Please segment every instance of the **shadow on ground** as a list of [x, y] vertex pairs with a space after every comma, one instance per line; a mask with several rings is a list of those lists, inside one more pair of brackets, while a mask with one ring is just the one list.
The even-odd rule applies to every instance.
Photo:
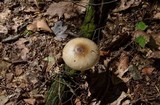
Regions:
[[[107, 71], [108, 72], [96, 73], [98, 72], [92, 73], [90, 73], [88, 77], [89, 88], [91, 93], [91, 95], [89, 99], [90, 100], [89, 102], [90, 104], [93, 99], [96, 99], [97, 102], [100, 101], [100, 104], [98, 105], [105, 105], [114, 101], [121, 95], [122, 91], [126, 92], [127, 91], [127, 87], [125, 83], [119, 81], [121, 81], [121, 80], [113, 74], [111, 72]], [[113, 81], [117, 80], [117, 84], [116, 85]]]

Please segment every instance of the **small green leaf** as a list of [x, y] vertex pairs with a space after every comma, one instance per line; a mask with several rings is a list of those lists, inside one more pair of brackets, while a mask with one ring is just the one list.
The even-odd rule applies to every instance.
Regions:
[[138, 36], [135, 40], [135, 42], [139, 44], [143, 49], [148, 42], [147, 39], [143, 36]]
[[136, 24], [136, 29], [143, 30], [144, 30], [149, 26], [147, 25], [143, 22], [142, 21], [137, 23]]
[[34, 34], [33, 33], [33, 32], [29, 30], [26, 30], [22, 33], [27, 36], [28, 35]]

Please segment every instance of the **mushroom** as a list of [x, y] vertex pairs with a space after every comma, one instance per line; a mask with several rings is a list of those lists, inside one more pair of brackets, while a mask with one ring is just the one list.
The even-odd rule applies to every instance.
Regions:
[[73, 39], [66, 44], [63, 50], [63, 54], [62, 56], [65, 63], [71, 68], [75, 70], [78, 70], [83, 71], [87, 70], [93, 66], [98, 62], [100, 54], [99, 51], [98, 47], [92, 40], [85, 38], [76, 38], [74, 39]]

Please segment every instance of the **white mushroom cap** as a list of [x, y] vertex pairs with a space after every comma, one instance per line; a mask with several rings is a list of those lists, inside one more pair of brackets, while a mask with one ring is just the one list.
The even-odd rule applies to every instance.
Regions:
[[85, 38], [76, 38], [68, 42], [65, 46], [63, 50], [63, 59], [66, 64], [70, 67], [75, 70], [79, 70], [83, 71], [88, 69], [95, 65], [98, 61], [99, 60], [99, 56], [100, 56], [98, 47], [94, 42], [89, 39]]

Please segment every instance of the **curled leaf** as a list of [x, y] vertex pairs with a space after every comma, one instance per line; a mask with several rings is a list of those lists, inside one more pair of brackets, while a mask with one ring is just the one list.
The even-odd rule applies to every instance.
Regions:
[[37, 19], [27, 26], [27, 30], [30, 30], [35, 32], [36, 31], [39, 29], [44, 31], [51, 32], [53, 31], [49, 28], [49, 27], [45, 19], [46, 18], [40, 18], [42, 19]]

